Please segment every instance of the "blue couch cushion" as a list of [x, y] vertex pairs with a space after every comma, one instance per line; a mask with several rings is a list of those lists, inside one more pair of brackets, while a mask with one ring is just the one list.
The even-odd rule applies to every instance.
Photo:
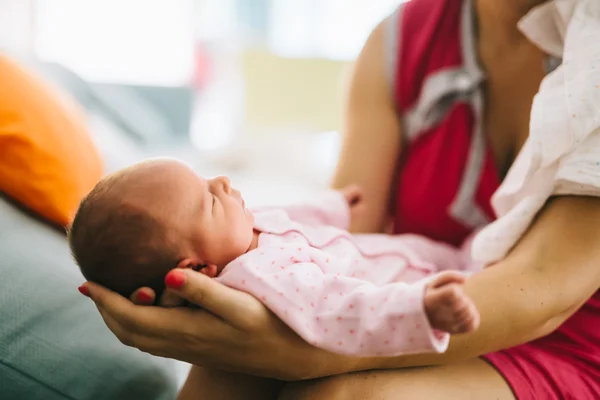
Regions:
[[71, 257], [65, 235], [30, 217], [0, 197], [0, 397], [4, 400], [53, 400], [66, 399], [115, 400], [128, 399], [169, 400], [175, 398], [178, 384], [175, 361], [150, 356], [121, 344], [106, 327], [92, 302], [78, 293], [77, 288], [84, 280]]

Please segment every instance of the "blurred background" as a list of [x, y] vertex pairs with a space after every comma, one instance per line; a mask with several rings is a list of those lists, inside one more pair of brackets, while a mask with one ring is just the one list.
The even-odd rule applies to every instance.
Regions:
[[71, 94], [87, 111], [90, 129], [104, 156], [108, 172], [151, 155], [167, 155], [182, 158], [191, 163], [204, 175], [227, 173], [251, 203], [279, 202], [310, 195], [328, 184], [338, 153], [344, 77], [371, 29], [394, 9], [400, 0], [0, 0], [0, 49], [22, 61]]
[[[101, 155], [107, 173], [152, 156], [171, 156], [186, 160], [203, 176], [228, 175], [250, 205], [264, 205], [306, 200], [326, 188], [329, 182], [339, 153], [344, 81], [369, 32], [403, 0], [0, 0], [0, 54], [5, 54], [77, 102], [85, 113], [85, 123]], [[69, 298], [82, 278], [73, 266], [64, 237], [55, 237], [2, 202], [0, 212], [11, 215], [0, 228], [16, 239], [3, 251], [17, 251], [18, 265], [6, 261], [0, 268], [6, 282], [14, 282], [5, 275], [14, 271], [20, 276], [30, 247], [29, 238], [39, 237], [34, 248], [53, 248], [31, 262], [31, 273], [43, 280], [43, 286], [64, 296], [40, 296], [36, 307], [27, 303], [27, 310], [65, 310], [48, 320], [35, 313], [25, 314], [18, 320], [9, 308], [11, 324], [6, 324], [23, 343], [37, 343], [53, 329], [51, 351], [21, 352], [14, 346], [15, 358], [41, 382], [55, 382], [57, 368], [43, 368], [43, 361], [68, 363], [71, 355], [63, 345], [77, 340], [55, 327], [48, 329], [47, 321], [70, 327], [74, 319], [85, 318], [88, 324], [101, 324], [95, 313], [87, 313], [85, 305]], [[84, 340], [81, 346], [97, 358], [94, 368], [107, 363], [100, 376], [117, 383], [131, 378], [111, 376], [114, 353], [103, 360], [102, 353], [117, 342], [98, 333], [93, 340], [99, 340], [100, 352]], [[68, 369], [61, 376], [69, 382], [64, 386], [88, 396], [95, 379], [85, 379], [74, 386]], [[10, 283], [12, 307], [23, 307], [21, 288]], [[179, 383], [183, 382], [188, 366], [180, 363]], [[28, 238], [26, 242], [14, 234], [17, 228]], [[36, 353], [31, 367], [26, 355]], [[2, 372], [0, 380], [11, 377]], [[25, 242], [28, 250], [19, 250]]]

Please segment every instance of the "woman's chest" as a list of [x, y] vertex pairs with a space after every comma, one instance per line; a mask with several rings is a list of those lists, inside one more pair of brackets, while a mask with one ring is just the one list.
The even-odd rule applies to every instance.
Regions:
[[484, 88], [485, 105], [484, 109], [483, 122], [484, 129], [500, 178], [504, 177], [529, 135], [529, 126], [531, 109], [534, 98], [545, 75], [545, 71], [543, 65], [544, 55], [533, 47], [529, 52], [519, 55], [518, 53], [501, 63], [499, 59], [488, 62], [487, 77]]

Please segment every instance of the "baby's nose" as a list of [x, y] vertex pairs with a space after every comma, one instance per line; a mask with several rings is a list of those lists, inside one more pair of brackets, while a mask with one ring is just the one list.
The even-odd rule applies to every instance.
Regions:
[[230, 194], [231, 188], [231, 184], [229, 178], [225, 176], [220, 176], [214, 179], [221, 184], [225, 193]]

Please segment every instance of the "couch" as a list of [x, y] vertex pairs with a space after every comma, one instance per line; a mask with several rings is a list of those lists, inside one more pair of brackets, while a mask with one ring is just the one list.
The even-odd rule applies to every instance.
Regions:
[[[84, 280], [72, 259], [64, 232], [38, 219], [0, 194], [0, 398], [4, 400], [134, 400], [138, 399], [157, 400], [174, 399], [188, 367], [182, 363], [152, 356], [122, 345], [106, 327], [92, 302], [78, 293], [77, 288]], [[130, 95], [131, 110], [135, 110], [139, 115], [116, 114], [104, 96], [96, 94], [93, 87], [64, 68], [26, 60], [26, 64], [73, 96], [88, 113], [90, 131], [99, 148], [109, 172], [145, 157], [148, 153], [143, 132], [136, 132], [135, 121], [156, 110], [134, 94]], [[152, 121], [160, 121], [162, 116], [157, 113]]]

